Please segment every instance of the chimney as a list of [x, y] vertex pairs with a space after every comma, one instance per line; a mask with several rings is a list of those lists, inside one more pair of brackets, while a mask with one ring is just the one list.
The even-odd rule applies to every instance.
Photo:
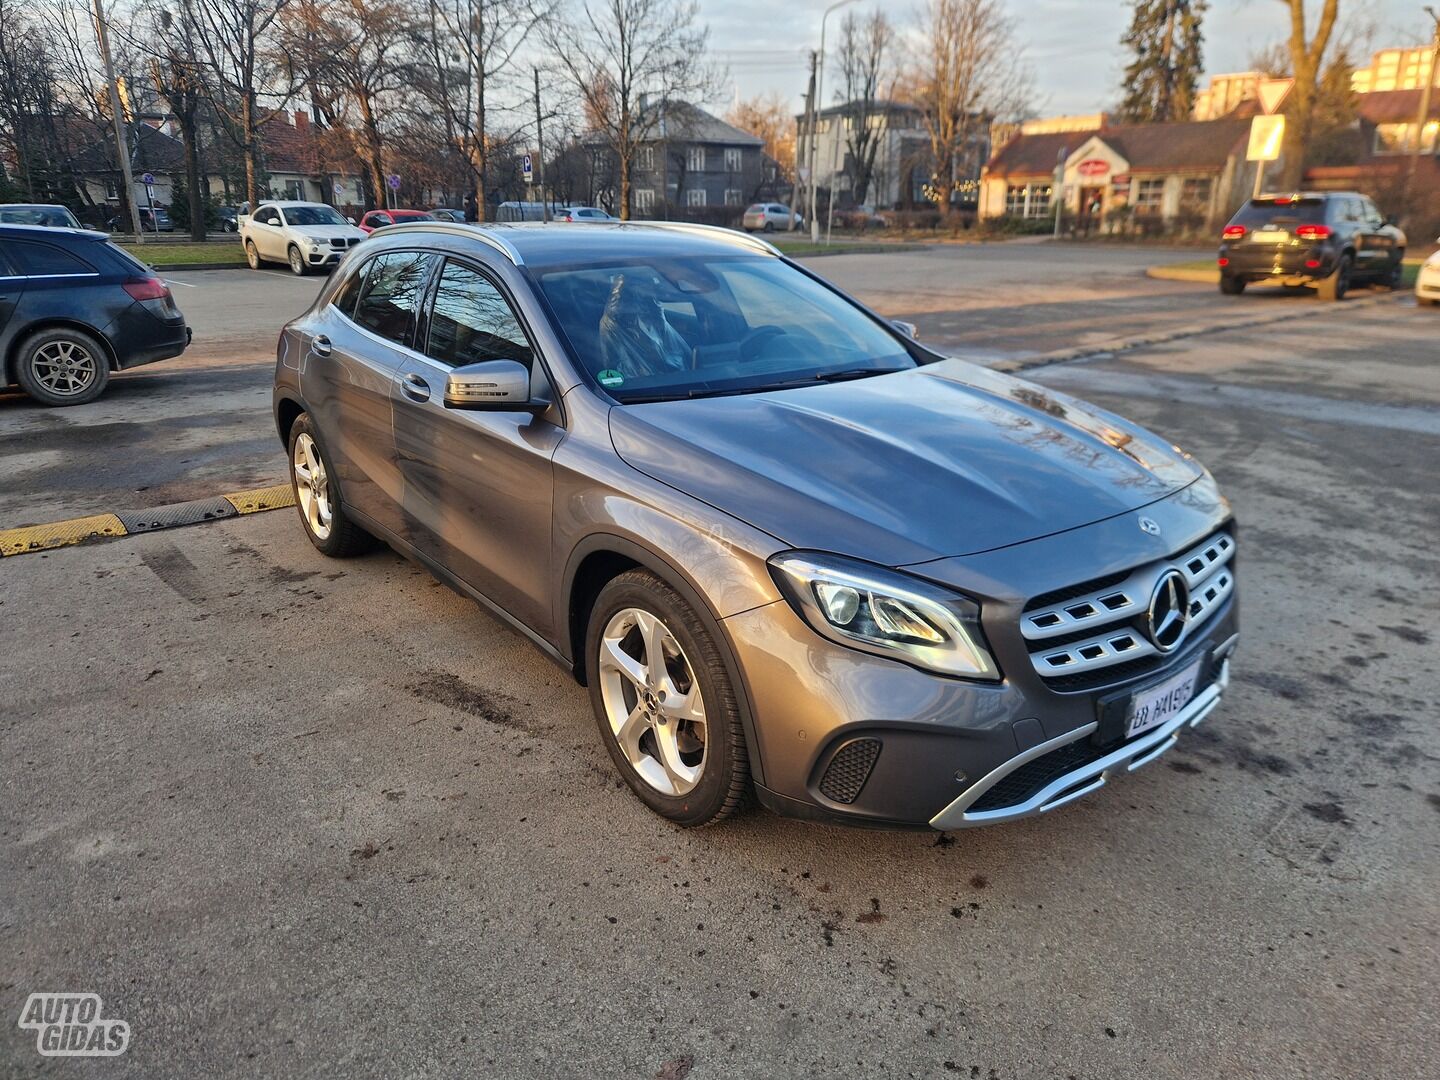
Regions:
[[304, 110], [295, 110], [294, 115], [294, 126], [298, 132], [306, 132], [309, 126], [310, 120], [308, 113]]

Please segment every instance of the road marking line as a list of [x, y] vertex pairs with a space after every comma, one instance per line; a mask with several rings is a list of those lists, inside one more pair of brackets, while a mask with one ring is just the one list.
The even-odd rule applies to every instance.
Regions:
[[287, 507], [296, 505], [293, 489], [290, 484], [281, 484], [268, 487], [251, 489], [221, 496], [232, 504], [240, 515]]
[[112, 513], [31, 526], [0, 530], [0, 557], [5, 557], [82, 543], [90, 540], [127, 535], [127, 530], [119, 518]]

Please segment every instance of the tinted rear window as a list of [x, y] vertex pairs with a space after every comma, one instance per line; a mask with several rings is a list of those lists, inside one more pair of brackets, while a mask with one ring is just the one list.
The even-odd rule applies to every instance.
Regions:
[[1288, 225], [1295, 224], [1315, 224], [1324, 223], [1326, 200], [1315, 198], [1289, 199], [1263, 198], [1251, 200], [1236, 213], [1230, 224], [1240, 225], [1252, 230], [1268, 223]]
[[96, 269], [68, 251], [50, 244], [26, 241], [7, 241], [6, 246], [10, 262], [17, 264], [20, 274], [35, 276], [93, 274]]

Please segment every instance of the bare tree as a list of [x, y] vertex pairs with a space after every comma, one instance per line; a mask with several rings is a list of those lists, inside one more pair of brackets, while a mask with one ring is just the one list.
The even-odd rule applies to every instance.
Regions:
[[[786, 184], [794, 183], [796, 160], [796, 127], [793, 111], [778, 94], [773, 93], [739, 101], [727, 112], [725, 118], [729, 123], [762, 139], [764, 143], [763, 152], [777, 165], [779, 181]], [[749, 198], [758, 198], [758, 190], [750, 193]]]
[[[632, 207], [632, 170], [638, 148], [653, 139], [663, 120], [667, 100], [694, 102], [712, 96], [718, 84], [718, 75], [705, 58], [709, 30], [696, 26], [699, 5], [693, 0], [583, 0], [580, 15], [563, 27], [553, 25], [546, 38], [562, 72], [572, 84], [594, 133], [604, 140], [616, 160], [619, 174], [618, 215], [628, 221]], [[580, 41], [572, 40], [578, 28]]]
[[[274, 48], [276, 23], [288, 0], [181, 0], [183, 18], [188, 22], [198, 47], [205, 96], [243, 156], [246, 198], [253, 207], [260, 197], [261, 126], [273, 117], [292, 91], [290, 86], [275, 86], [280, 70]], [[267, 108], [263, 99], [271, 98], [275, 104]]]
[[192, 240], [204, 241], [206, 232], [204, 179], [201, 167], [199, 145], [204, 93], [193, 25], [165, 7], [157, 6], [137, 14], [132, 33], [126, 35], [126, 43], [143, 55], [156, 91], [165, 102], [180, 132], [186, 175], [186, 203]]
[[887, 90], [882, 85], [887, 76], [888, 56], [894, 37], [894, 32], [884, 12], [877, 10], [862, 19], [850, 13], [842, 24], [839, 51], [841, 86], [838, 95], [842, 103], [845, 126], [846, 166], [854, 202], [864, 204], [874, 175], [876, 155], [885, 136], [890, 104]]
[[1312, 36], [1308, 32], [1305, 0], [1281, 0], [1289, 8], [1290, 28], [1288, 47], [1291, 73], [1295, 81], [1285, 106], [1286, 126], [1283, 144], [1283, 165], [1280, 182], [1281, 188], [1294, 190], [1300, 186], [1313, 129], [1326, 53], [1336, 26], [1339, 0], [1323, 0], [1317, 25]]
[[1030, 94], [1030, 80], [1014, 30], [1013, 20], [1007, 15], [1002, 0], [930, 0], [922, 13], [921, 40], [912, 78], [912, 98], [921, 109], [932, 160], [932, 185], [942, 216], [951, 213], [951, 195], [964, 172], [977, 167], [985, 133], [993, 119], [1021, 112]]
[[429, 0], [425, 39], [428, 65], [426, 76], [427, 95], [439, 109], [449, 145], [457, 147], [469, 165], [480, 219], [486, 218], [492, 147], [489, 131], [496, 90], [512, 75], [518, 54], [539, 28], [548, 25], [554, 18], [556, 0]]

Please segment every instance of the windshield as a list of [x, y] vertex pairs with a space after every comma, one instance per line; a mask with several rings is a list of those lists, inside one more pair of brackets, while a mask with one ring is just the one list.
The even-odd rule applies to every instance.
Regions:
[[67, 208], [60, 207], [0, 207], [0, 224], [20, 224], [67, 228], [81, 228], [80, 223]]
[[344, 218], [332, 208], [324, 206], [285, 207], [283, 213], [288, 224], [298, 226], [330, 226], [347, 224]]
[[600, 385], [622, 403], [764, 390], [893, 371], [918, 366], [898, 339], [840, 296], [789, 265], [773, 258], [710, 257], [557, 268], [539, 275], [540, 286], [577, 356]]

